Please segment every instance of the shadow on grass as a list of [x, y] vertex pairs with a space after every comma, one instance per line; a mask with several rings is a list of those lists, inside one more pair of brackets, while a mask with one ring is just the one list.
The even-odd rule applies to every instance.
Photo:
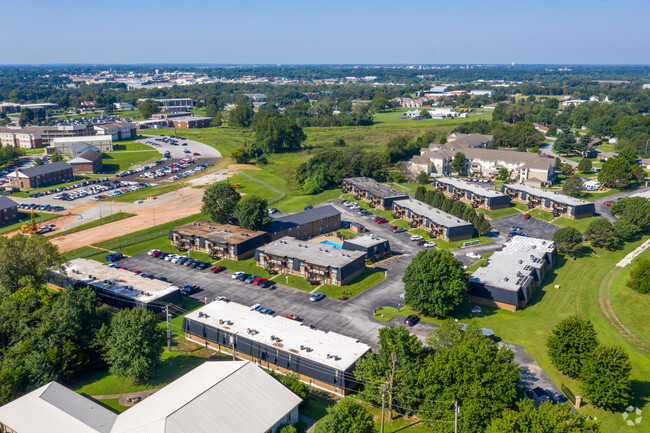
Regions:
[[650, 396], [650, 381], [644, 381], [635, 379], [631, 381], [631, 390], [632, 398], [630, 404], [635, 407], [642, 408], [648, 405]]
[[81, 393], [82, 396], [90, 400], [106, 409], [107, 409], [112, 412], [119, 415], [121, 412], [110, 406], [100, 400], [96, 399], [89, 395], [85, 393]]
[[[558, 254], [554, 266], [548, 271], [540, 285], [533, 293], [533, 295], [527, 305], [520, 309], [526, 309], [531, 307], [535, 305], [541, 301], [545, 295], [547, 291], [553, 284], [558, 275], [557, 270], [562, 268], [566, 263], [568, 259], [565, 255]], [[587, 249], [591, 250], [591, 247], [584, 247], [581, 249]]]

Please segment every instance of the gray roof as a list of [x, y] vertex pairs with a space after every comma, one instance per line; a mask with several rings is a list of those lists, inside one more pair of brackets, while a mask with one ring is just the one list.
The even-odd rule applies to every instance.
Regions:
[[307, 224], [326, 218], [342, 214], [337, 209], [330, 205], [324, 205], [308, 210], [296, 213], [279, 216], [272, 221], [268, 232], [275, 232], [305, 224]]
[[92, 163], [97, 160], [101, 160], [102, 156], [100, 152], [95, 150], [89, 149], [80, 154], [76, 157], [68, 161], [69, 164], [75, 164]]
[[472, 275], [472, 280], [481, 283], [517, 292], [522, 287], [527, 286], [529, 280], [532, 276], [532, 270], [541, 268], [546, 262], [544, 258], [547, 254], [551, 254], [555, 249], [554, 242], [542, 239], [519, 236], [515, 236], [503, 245], [503, 249], [494, 253], [488, 260], [488, 264], [477, 269]]
[[546, 190], [523, 184], [505, 184], [504, 187], [513, 190], [526, 192], [529, 195], [543, 198], [547, 198], [557, 203], [575, 206], [591, 204], [591, 202], [572, 197], [552, 191]]
[[443, 177], [441, 178], [436, 178], [433, 183], [443, 183], [448, 185], [452, 185], [455, 189], [460, 189], [472, 192], [472, 194], [481, 196], [486, 197], [493, 197], [491, 198], [507, 196], [503, 193], [480, 186], [482, 184], [469, 182], [463, 180], [454, 178]]
[[17, 207], [17, 203], [12, 200], [9, 198], [4, 196], [0, 196], [0, 210], [9, 209], [13, 207]]
[[19, 172], [23, 174], [28, 177], [33, 177], [48, 174], [54, 172], [61, 171], [67, 169], [71, 169], [71, 167], [68, 163], [63, 161], [56, 162], [42, 165], [24, 169], [19, 169]]
[[408, 195], [402, 191], [396, 190], [385, 184], [380, 183], [371, 178], [363, 177], [358, 177], [354, 178], [345, 178], [344, 182], [351, 184], [364, 191], [368, 192], [375, 197], [384, 198], [406, 198]]
[[466, 147], [473, 148], [481, 146], [491, 142], [495, 139], [492, 135], [486, 135], [474, 133], [471, 134], [455, 133], [448, 137], [448, 143], [452, 143], [453, 145]]
[[527, 167], [547, 171], [556, 164], [554, 158], [545, 157], [535, 153], [527, 152], [519, 152], [515, 150], [492, 149], [482, 148], [469, 148], [463, 151], [469, 160], [476, 159], [498, 162], [500, 160], [511, 163], [521, 163]]
[[98, 151], [100, 150], [96, 147], [88, 143], [88, 142], [83, 141], [81, 142], [74, 142], [70, 147], [71, 151], [74, 153], [79, 154], [84, 152], [88, 150], [94, 150]]
[[317, 243], [310, 243], [302, 241], [298, 241], [291, 237], [285, 236], [285, 237], [258, 248], [258, 251], [274, 256], [281, 257], [295, 258], [310, 264], [327, 267], [340, 268], [365, 255], [363, 252], [343, 250]]
[[440, 226], [451, 228], [452, 227], [456, 227], [471, 226], [472, 224], [466, 221], [428, 205], [418, 200], [412, 199], [408, 199], [406, 200], [399, 200], [394, 202], [394, 205], [408, 209], [417, 215], [422, 216], [428, 219], [432, 222]]
[[362, 235], [364, 236], [359, 236], [352, 238], [344, 240], [344, 247], [346, 243], [350, 243], [356, 245], [367, 248], [387, 242], [387, 239], [377, 237], [376, 235]]

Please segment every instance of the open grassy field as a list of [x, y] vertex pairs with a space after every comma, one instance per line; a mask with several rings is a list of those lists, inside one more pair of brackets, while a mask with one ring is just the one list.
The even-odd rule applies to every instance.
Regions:
[[155, 149], [153, 147], [146, 144], [137, 142], [134, 140], [124, 140], [118, 141], [113, 143], [113, 152], [120, 151], [151, 151]]
[[527, 213], [531, 215], [533, 217], [537, 219], [539, 219], [546, 222], [549, 222], [554, 219], [554, 217], [552, 213], [541, 209], [533, 209], [527, 212]]
[[504, 217], [516, 214], [521, 212], [519, 210], [514, 203], [511, 203], [509, 207], [500, 209], [492, 210], [481, 208], [475, 209], [479, 212], [483, 213], [491, 219], [495, 219]]
[[[561, 320], [573, 314], [578, 314], [590, 319], [594, 325], [601, 343], [607, 345], [621, 345], [629, 355], [632, 366], [632, 376], [633, 406], [647, 409], [650, 398], [650, 333], [647, 326], [647, 313], [650, 309], [650, 296], [637, 294], [623, 285], [631, 268], [616, 268], [615, 264], [647, 238], [627, 244], [620, 250], [612, 252], [584, 246], [585, 256], [574, 261], [559, 255], [557, 265], [546, 277], [542, 286], [538, 288], [528, 306], [516, 312], [511, 312], [483, 307], [483, 314], [472, 319], [478, 326], [492, 329], [496, 335], [506, 341], [524, 345], [557, 385], [564, 383], [576, 396], [583, 394], [579, 382], [561, 374], [551, 363], [544, 344], [552, 328]], [[644, 432], [644, 426], [628, 427], [622, 421], [621, 414], [604, 411], [593, 407], [587, 403], [581, 412], [595, 417], [603, 423], [603, 432]], [[389, 320], [397, 312], [392, 308], [383, 308], [380, 313], [384, 315], [383, 320]], [[467, 322], [470, 318], [466, 311], [456, 318]], [[424, 318], [434, 323], [441, 323], [437, 318]], [[410, 310], [401, 309], [400, 316], [409, 314]], [[650, 258], [650, 252], [646, 251], [642, 256]]]
[[377, 128], [391, 128], [395, 127], [404, 128], [420, 128], [424, 126], [455, 126], [461, 123], [479, 119], [492, 120], [492, 111], [481, 114], [470, 114], [468, 118], [442, 119], [430, 119], [414, 120], [408, 117], [403, 116], [404, 113], [413, 109], [409, 108], [399, 108], [399, 109], [383, 111], [375, 115], [373, 119], [375, 123], [372, 127]]
[[156, 161], [162, 157], [160, 153], [154, 150], [144, 150], [140, 151], [136, 151], [108, 152], [102, 153], [103, 169], [105, 172], [114, 173], [128, 170], [131, 167], [136, 165], [140, 166], [150, 162]]
[[[261, 267], [257, 266], [254, 258], [248, 258], [250, 259], [241, 260], [237, 261], [228, 259], [220, 260], [214, 264], [219, 265], [225, 266], [229, 270], [233, 272], [244, 272], [248, 274], [262, 276], [260, 277], [269, 278], [272, 276]], [[285, 283], [282, 279], [277, 281], [281, 283]]]
[[584, 218], [575, 220], [568, 218], [557, 218], [551, 221], [552, 223], [561, 227], [566, 227], [571, 226], [575, 228], [583, 234], [591, 222], [595, 220], [600, 219], [599, 217], [590, 217], [588, 218]]

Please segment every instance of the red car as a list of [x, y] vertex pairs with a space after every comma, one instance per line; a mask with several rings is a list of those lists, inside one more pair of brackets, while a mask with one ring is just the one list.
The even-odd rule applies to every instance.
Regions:
[[526, 220], [530, 219], [531, 217], [531, 215], [529, 214], [525, 214], [523, 218]]
[[218, 273], [224, 271], [226, 268], [223, 266], [219, 265], [210, 269], [210, 271], [214, 273]]
[[426, 242], [425, 240], [421, 240], [417, 242], [417, 245], [420, 246], [424, 245]]
[[253, 284], [258, 285], [259, 285], [268, 279], [261, 277], [259, 277], [253, 280]]
[[138, 274], [142, 273], [142, 271], [140, 270], [136, 270], [134, 271], [133, 272], [133, 273]]
[[197, 152], [194, 152], [193, 155], [196, 156], [200, 156], [201, 154]]
[[160, 256], [162, 253], [162, 251], [157, 251], [153, 253], [152, 252], [152, 257], [156, 258]]
[[123, 266], [118, 268], [118, 269], [124, 270], [128, 270], [127, 267]]
[[287, 315], [286, 317], [287, 319], [296, 320], [296, 321], [300, 320], [300, 317], [294, 314], [290, 315]]
[[611, 201], [605, 201], [604, 204], [606, 206], [611, 206], [613, 202]]

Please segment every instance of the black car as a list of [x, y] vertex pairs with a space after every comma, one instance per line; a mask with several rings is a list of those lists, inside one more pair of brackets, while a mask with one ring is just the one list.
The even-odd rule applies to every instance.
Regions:
[[245, 281], [250, 275], [250, 274], [243, 273], [241, 274], [236, 278], [241, 281]]
[[265, 288], [269, 288], [275, 285], [275, 282], [274, 282], [270, 280], [266, 280], [259, 284], [260, 287]]
[[180, 287], [180, 293], [185, 296], [188, 296], [192, 294], [196, 293], [200, 290], [199, 286], [188, 285], [184, 285]]
[[162, 252], [157, 258], [159, 259], [163, 259], [169, 255], [170, 254], [166, 252]]
[[408, 326], [413, 326], [421, 319], [416, 315], [410, 315], [404, 320], [404, 324]]
[[206, 269], [211, 265], [208, 263], [204, 262], [200, 262], [198, 266], [197, 265], [197, 269], [202, 270]]

